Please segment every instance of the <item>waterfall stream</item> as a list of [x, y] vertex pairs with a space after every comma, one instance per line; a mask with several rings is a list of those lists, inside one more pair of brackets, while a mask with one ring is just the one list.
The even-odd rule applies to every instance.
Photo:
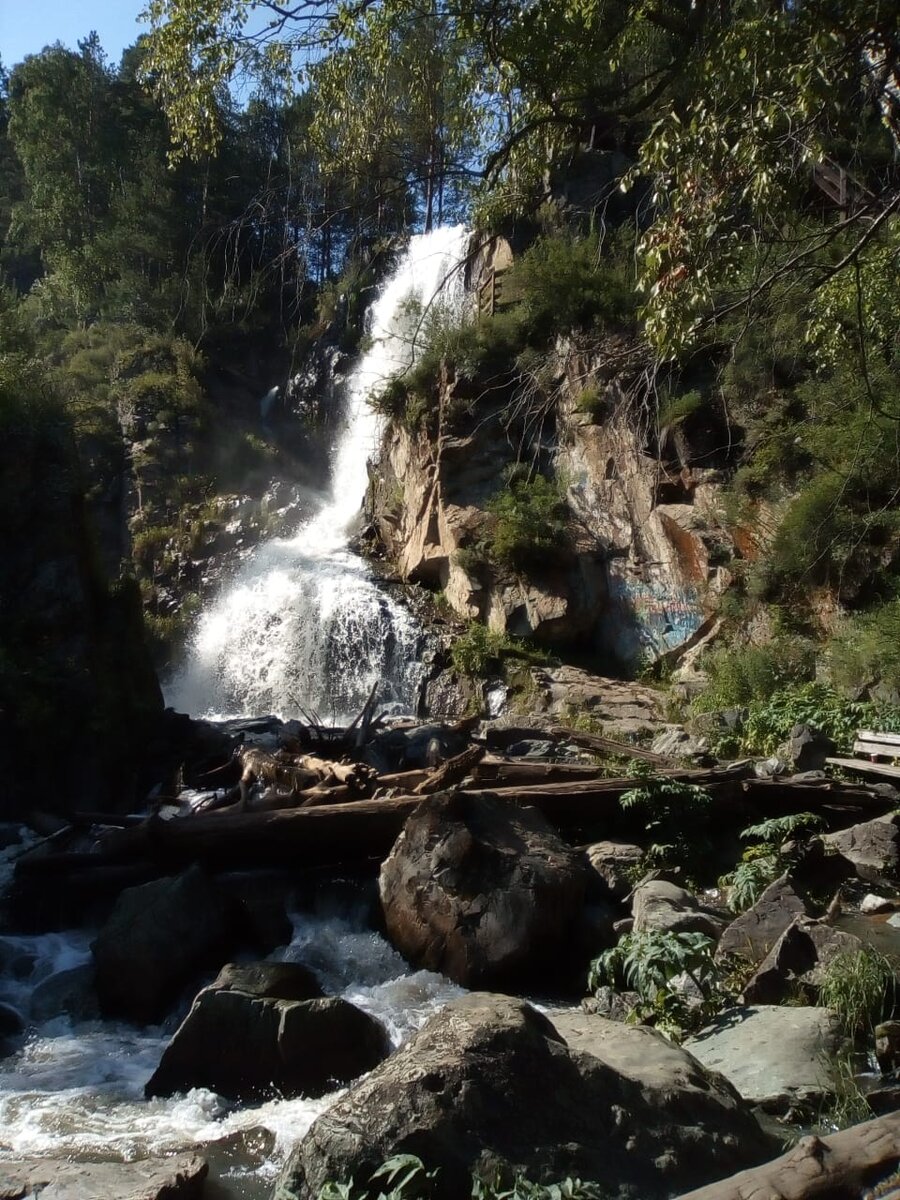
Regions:
[[[186, 663], [168, 689], [167, 702], [194, 715], [289, 714], [301, 705], [337, 722], [359, 709], [375, 681], [381, 681], [379, 699], [410, 708], [415, 698], [421, 632], [411, 614], [378, 586], [365, 562], [350, 550], [351, 530], [367, 486], [367, 464], [377, 446], [380, 423], [368, 400], [387, 380], [412, 362], [422, 309], [438, 296], [442, 304], [459, 303], [467, 232], [459, 226], [414, 238], [371, 309], [369, 346], [347, 382], [344, 426], [333, 453], [331, 490], [292, 538], [273, 540], [257, 548], [201, 616]], [[247, 1200], [267, 1198], [281, 1160], [335, 1096], [237, 1106], [202, 1088], [167, 1099], [144, 1100], [143, 1089], [194, 992], [164, 1025], [140, 1029], [100, 1019], [88, 1008], [69, 1001], [64, 1015], [47, 1015], [46, 994], [89, 968], [91, 934], [83, 929], [37, 935], [0, 935], [0, 1002], [16, 1009], [29, 1023], [21, 1046], [0, 1062], [0, 1162], [29, 1156], [124, 1161], [197, 1149], [209, 1159], [220, 1197]], [[330, 908], [321, 894], [317, 912], [294, 915], [294, 940], [274, 956], [303, 962], [316, 972], [326, 993], [344, 996], [382, 1021], [397, 1046], [459, 989], [437, 974], [413, 972], [381, 936], [367, 928], [361, 911]], [[0, 853], [0, 894], [9, 882], [16, 847]]]
[[270, 540], [250, 555], [232, 580], [201, 614], [186, 663], [167, 689], [167, 702], [180, 711], [209, 716], [256, 714], [296, 715], [300, 705], [338, 723], [359, 711], [374, 683], [380, 682], [379, 700], [408, 710], [413, 708], [420, 671], [417, 659], [422, 630], [408, 611], [376, 583], [367, 564], [349, 548], [352, 525], [359, 512], [368, 481], [367, 464], [377, 447], [381, 419], [368, 402], [391, 377], [413, 363], [422, 310], [438, 298], [442, 306], [461, 302], [461, 266], [468, 239], [466, 229], [458, 225], [414, 237], [370, 309], [369, 345], [347, 380], [344, 425], [334, 450], [330, 492], [292, 537]]

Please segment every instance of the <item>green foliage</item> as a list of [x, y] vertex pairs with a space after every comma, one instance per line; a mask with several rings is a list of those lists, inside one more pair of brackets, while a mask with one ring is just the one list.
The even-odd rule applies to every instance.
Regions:
[[488, 545], [491, 558], [502, 566], [515, 571], [532, 569], [555, 564], [568, 555], [570, 546], [566, 519], [567, 509], [560, 484], [536, 473], [531, 478], [515, 479], [488, 504], [488, 511], [494, 519]]
[[800, 833], [805, 836], [821, 829], [825, 823], [820, 815], [809, 812], [800, 812], [781, 817], [771, 818], [743, 830], [740, 835], [743, 840], [777, 844]]
[[671, 396], [660, 405], [658, 417], [658, 423], [661, 428], [677, 424], [702, 409], [704, 405], [704, 398], [699, 391], [690, 391], [682, 394]]
[[765, 888], [790, 867], [794, 857], [793, 853], [782, 853], [781, 846], [788, 839], [805, 839], [820, 829], [823, 824], [822, 817], [808, 812], [801, 812], [767, 820], [744, 829], [740, 836], [755, 843], [745, 851], [741, 861], [734, 870], [720, 879], [720, 887], [727, 889], [729, 906], [736, 912], [743, 912], [757, 901]]
[[397, 1154], [384, 1162], [369, 1178], [369, 1185], [376, 1184], [378, 1189], [363, 1188], [356, 1185], [352, 1179], [346, 1182], [326, 1181], [318, 1191], [318, 1200], [425, 1200], [431, 1194], [432, 1186], [437, 1174], [436, 1170], [428, 1171], [423, 1163], [417, 1156], [410, 1154]]
[[505, 635], [491, 631], [482, 623], [473, 621], [464, 633], [455, 639], [450, 651], [451, 663], [457, 673], [472, 679], [478, 679], [485, 675], [492, 664], [498, 665], [502, 656], [511, 646]]
[[818, 996], [818, 1004], [836, 1012], [844, 1032], [851, 1037], [874, 1035], [875, 1027], [893, 1007], [896, 996], [896, 979], [894, 963], [888, 957], [870, 946], [864, 946], [861, 950], [837, 955], [826, 966]]
[[744, 912], [754, 904], [765, 890], [783, 872], [783, 865], [776, 854], [769, 853], [741, 861], [734, 870], [720, 880], [720, 886], [727, 889], [729, 907], [736, 913]]
[[798, 638], [782, 638], [761, 645], [731, 646], [718, 648], [704, 656], [703, 667], [710, 679], [703, 693], [692, 703], [696, 712], [712, 712], [733, 708], [743, 708], [754, 701], [765, 700], [787, 685], [811, 679], [815, 668], [815, 652], [812, 645]]
[[[604, 952], [591, 963], [587, 987], [594, 992], [605, 984], [619, 990], [629, 989], [638, 993], [640, 1003], [634, 1017], [652, 1021], [676, 1037], [706, 1021], [721, 1005], [723, 998], [719, 990], [722, 977], [714, 956], [715, 942], [704, 934], [653, 930], [623, 935], [616, 946]], [[672, 985], [680, 975], [688, 977], [700, 992], [701, 1001], [693, 1006], [687, 1002], [681, 989]]]
[[620, 806], [626, 811], [635, 811], [643, 820], [645, 833], [652, 841], [647, 853], [648, 865], [680, 867], [693, 871], [697, 864], [698, 851], [705, 845], [706, 830], [711, 814], [711, 797], [706, 790], [695, 785], [663, 776], [653, 776], [649, 764], [641, 764], [640, 785], [625, 792], [620, 798]]
[[829, 642], [827, 654], [831, 680], [837, 688], [856, 690], [882, 685], [893, 691], [900, 692], [900, 600], [893, 600], [869, 613], [863, 613], [847, 619], [839, 626]]
[[505, 1185], [499, 1180], [488, 1182], [477, 1176], [473, 1181], [472, 1200], [604, 1200], [607, 1194], [599, 1184], [569, 1177], [559, 1183], [543, 1184], [535, 1183], [519, 1176], [509, 1185]]
[[850, 752], [857, 728], [868, 727], [900, 732], [900, 708], [866, 701], [855, 701], [841, 695], [831, 687], [817, 682], [791, 685], [775, 693], [768, 700], [755, 702], [750, 705], [742, 736], [743, 747], [749, 753], [773, 754], [796, 724], [808, 724], [824, 733], [835, 742], [839, 752]]

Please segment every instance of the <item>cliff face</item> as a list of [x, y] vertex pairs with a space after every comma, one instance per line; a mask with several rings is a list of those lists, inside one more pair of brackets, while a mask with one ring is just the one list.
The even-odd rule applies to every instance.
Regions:
[[[434, 399], [436, 418], [427, 431], [394, 421], [386, 429], [379, 466], [370, 492], [370, 516], [385, 549], [405, 579], [440, 589], [457, 615], [484, 620], [492, 630], [589, 651], [626, 665], [676, 654], [698, 641], [710, 626], [735, 548], [721, 522], [721, 490], [727, 475], [727, 439], [715, 414], [686, 418], [661, 431], [627, 397], [618, 367], [624, 347], [614, 341], [587, 356], [571, 343], [559, 342], [542, 372], [547, 383], [543, 403], [527, 405], [514, 387], [493, 399], [480, 398], [461, 421], [459, 392], [472, 390], [445, 371]], [[521, 570], [497, 561], [489, 549], [498, 521], [495, 499], [507, 486], [510, 471], [518, 461], [555, 477], [565, 508], [565, 535], [552, 553], [539, 554]]]

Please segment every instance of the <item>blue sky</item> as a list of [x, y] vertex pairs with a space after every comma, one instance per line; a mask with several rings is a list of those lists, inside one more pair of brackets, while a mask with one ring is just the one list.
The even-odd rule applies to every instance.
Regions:
[[133, 43], [143, 28], [136, 20], [147, 0], [0, 0], [0, 58], [6, 68], [10, 68], [29, 54], [40, 52], [45, 46], [58, 40], [70, 48], [76, 48], [77, 42], [92, 30], [96, 30], [110, 61], [116, 63], [125, 47]]

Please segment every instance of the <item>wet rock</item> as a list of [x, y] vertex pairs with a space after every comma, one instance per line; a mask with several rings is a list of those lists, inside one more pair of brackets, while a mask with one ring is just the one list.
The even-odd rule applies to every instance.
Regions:
[[[518, 1171], [539, 1182], [571, 1177], [600, 1180], [611, 1194], [639, 1195], [644, 1200], [671, 1195], [763, 1160], [772, 1152], [770, 1142], [732, 1089], [674, 1050], [679, 1065], [671, 1071], [663, 1061], [666, 1052], [652, 1036], [646, 1040], [646, 1054], [627, 1057], [610, 1039], [609, 1059], [570, 1049], [548, 1019], [519, 999], [475, 993], [456, 1000], [429, 1020], [419, 1033], [320, 1117], [287, 1161], [275, 1192], [276, 1200], [311, 1200], [328, 1179], [367, 1180], [375, 1168], [396, 1151], [414, 1152], [438, 1172], [434, 1184], [435, 1200], [455, 1200], [471, 1191], [470, 1174], [480, 1166], [511, 1180]], [[620, 1037], [624, 1027], [609, 1023]]]
[[208, 1169], [204, 1159], [196, 1155], [180, 1155], [167, 1158], [157, 1158], [125, 1163], [92, 1163], [53, 1159], [28, 1159], [0, 1164], [0, 1200], [17, 1200], [38, 1195], [44, 1200], [182, 1200], [201, 1196]]
[[178, 992], [198, 971], [221, 962], [226, 955], [230, 938], [225, 900], [212, 882], [198, 867], [193, 867], [180, 876], [162, 879], [123, 891], [92, 946], [99, 999], [104, 1013], [145, 1023], [160, 1019]]
[[378, 1021], [346, 1001], [336, 997], [305, 1000], [275, 998], [259, 992], [238, 990], [242, 981], [252, 988], [271, 986], [278, 992], [304, 991], [303, 978], [286, 973], [266, 977], [266, 966], [287, 967], [292, 964], [261, 964], [257, 969], [228, 968], [223, 987], [218, 982], [200, 992], [187, 1016], [164, 1051], [160, 1064], [144, 1089], [147, 1097], [166, 1096], [201, 1086], [233, 1100], [247, 1100], [280, 1096], [319, 1096], [375, 1067], [390, 1051], [386, 1031]]
[[592, 843], [586, 848], [585, 853], [592, 872], [597, 876], [605, 889], [618, 899], [623, 900], [633, 890], [632, 873], [640, 864], [644, 853], [640, 846], [630, 843], [613, 840]]
[[309, 1000], [322, 998], [324, 994], [313, 971], [300, 963], [286, 962], [259, 962], [255, 963], [230, 963], [225, 965], [209, 988], [224, 991], [238, 991], [248, 995], [270, 999], [296, 1001]]
[[92, 964], [85, 964], [52, 975], [41, 981], [31, 993], [29, 1015], [33, 1022], [40, 1023], [65, 1014], [75, 1021], [93, 1020], [99, 1017], [100, 1011], [95, 985], [95, 972]]
[[805, 903], [798, 894], [789, 876], [785, 873], [766, 888], [754, 905], [736, 918], [723, 933], [717, 949], [717, 957], [733, 955], [754, 963], [761, 963], [797, 915], [809, 915]]
[[217, 875], [217, 883], [230, 898], [242, 939], [259, 954], [268, 954], [280, 947], [290, 943], [293, 933], [292, 923], [287, 914], [287, 897], [295, 887], [295, 881], [288, 872], [268, 871], [240, 871]]
[[782, 1115], [819, 1106], [826, 1097], [834, 1092], [834, 1083], [826, 1061], [837, 1052], [842, 1039], [836, 1016], [825, 1008], [763, 1005], [727, 1010], [699, 1034], [685, 1041], [685, 1048], [708, 1069], [723, 1074], [746, 1102], [759, 1105], [771, 1113]]
[[13, 939], [0, 938], [0, 975], [11, 976], [18, 980], [26, 979], [32, 972], [36, 959], [34, 953], [24, 948], [21, 943]]
[[894, 1070], [900, 1065], [900, 1021], [894, 1020], [888, 1020], [877, 1025], [874, 1030], [875, 1038], [875, 1052], [879, 1067], [883, 1073]]
[[443, 973], [466, 987], [494, 986], [559, 968], [581, 912], [585, 889], [585, 867], [579, 855], [564, 843], [538, 811], [505, 803], [487, 794], [444, 794], [427, 798], [410, 817], [380, 872], [379, 887], [387, 931], [393, 943], [413, 964]]
[[884, 897], [870, 893], [865, 895], [860, 903], [859, 908], [860, 913], [864, 915], [874, 915], [889, 912], [894, 912], [900, 905], [897, 900]]
[[825, 845], [835, 851], [851, 864], [860, 879], [875, 882], [884, 878], [895, 879], [900, 878], [900, 814], [894, 814], [859, 824], [838, 832], [825, 835], [822, 839]]
[[13, 1006], [0, 1002], [0, 1057], [5, 1057], [16, 1049], [25, 1028], [25, 1023], [21, 1014]]
[[862, 949], [863, 942], [854, 935], [805, 917], [797, 917], [787, 928], [744, 989], [743, 1000], [745, 1004], [754, 1005], [782, 1004], [797, 989], [813, 998], [820, 984], [824, 969], [839, 954], [856, 952]]
[[633, 908], [634, 932], [639, 933], [651, 931], [677, 932], [700, 932], [718, 941], [725, 926], [724, 922], [701, 911], [695, 897], [685, 889], [663, 880], [654, 879], [640, 884], [634, 889]]
[[554, 742], [547, 740], [524, 739], [509, 746], [506, 752], [509, 757], [522, 758], [534, 760], [545, 760], [555, 756], [556, 746]]

